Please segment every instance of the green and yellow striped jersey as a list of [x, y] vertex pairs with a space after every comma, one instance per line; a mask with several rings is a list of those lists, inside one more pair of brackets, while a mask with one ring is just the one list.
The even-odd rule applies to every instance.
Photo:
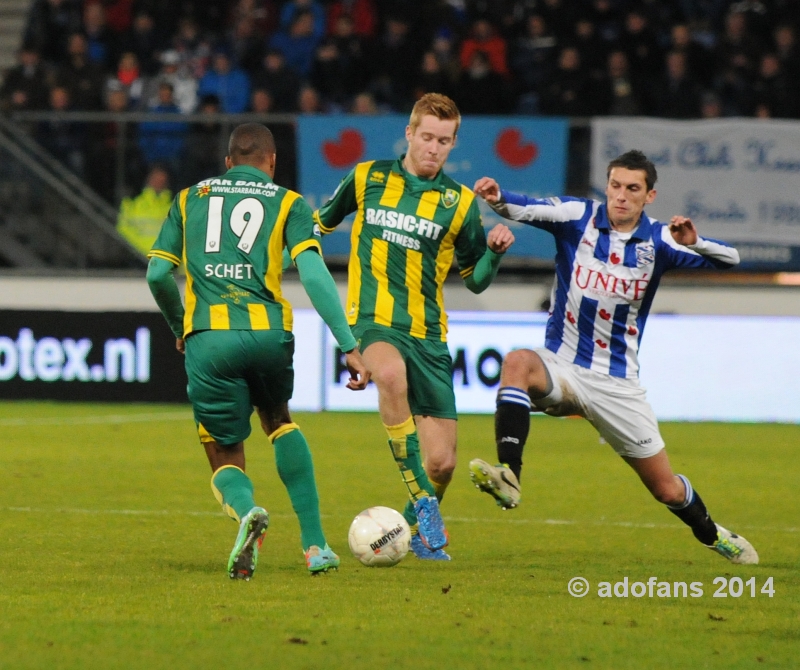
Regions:
[[468, 277], [486, 250], [486, 238], [474, 193], [441, 172], [432, 180], [421, 179], [404, 171], [402, 157], [394, 161], [385, 160], [360, 163], [345, 177], [333, 195], [313, 216], [323, 234], [331, 232], [347, 215], [356, 212], [351, 235], [346, 312], [350, 325], [367, 321], [394, 328], [423, 339], [446, 340], [447, 320], [443, 302], [443, 285], [455, 255], [462, 277]]
[[183, 262], [186, 270], [184, 337], [195, 331], [212, 329], [239, 330], [292, 329], [292, 310], [281, 289], [283, 248], [288, 248], [293, 259], [305, 249], [314, 248], [321, 253], [319, 230], [314, 222], [311, 209], [299, 194], [276, 185], [267, 174], [251, 166], [236, 166], [220, 177], [205, 180], [180, 192], [176, 197], [149, 256], [165, 259], [177, 265]]

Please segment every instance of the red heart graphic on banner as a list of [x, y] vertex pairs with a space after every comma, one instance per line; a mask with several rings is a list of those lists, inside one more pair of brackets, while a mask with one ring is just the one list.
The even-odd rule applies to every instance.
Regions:
[[610, 259], [613, 264], [617, 264], [621, 261], [620, 257], [615, 253], [610, 254]]
[[598, 339], [597, 338], [596, 343], [597, 345], [603, 349], [606, 349], [608, 346], [608, 344]]
[[609, 320], [611, 318], [611, 314], [602, 308], [599, 312], [599, 316], [603, 319], [605, 320]]
[[627, 331], [629, 335], [636, 335], [638, 334], [638, 330], [634, 326], [630, 326]]
[[572, 313], [568, 311], [567, 314], [567, 318], [570, 323], [574, 325], [576, 322], [576, 320]]
[[516, 168], [526, 167], [538, 157], [539, 150], [536, 143], [524, 141], [520, 129], [516, 128], [507, 128], [498, 135], [495, 145], [495, 149], [496, 153], [501, 160], [511, 167]]
[[337, 141], [333, 141], [327, 140], [323, 142], [322, 148], [322, 152], [326, 160], [332, 167], [339, 168], [343, 168], [348, 167], [356, 163], [364, 154], [365, 144], [362, 134], [357, 130], [351, 128], [347, 128], [342, 130]]

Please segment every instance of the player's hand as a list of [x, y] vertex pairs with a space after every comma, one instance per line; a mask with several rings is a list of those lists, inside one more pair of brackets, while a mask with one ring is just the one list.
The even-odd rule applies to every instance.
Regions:
[[350, 390], [363, 390], [366, 388], [370, 378], [370, 374], [365, 364], [357, 347], [345, 354], [345, 364], [350, 375], [350, 379], [346, 385]]
[[511, 247], [515, 240], [515, 238], [509, 227], [503, 224], [498, 224], [491, 229], [487, 237], [487, 244], [492, 251], [498, 254], [503, 254]]
[[500, 201], [500, 187], [496, 180], [490, 177], [482, 177], [476, 181], [474, 186], [473, 191], [487, 202], [493, 204]]
[[670, 221], [669, 228], [671, 235], [676, 242], [684, 246], [692, 245], [698, 242], [698, 234], [696, 228], [690, 218], [679, 216], [673, 216]]
[[176, 348], [181, 354], [185, 354], [185, 340], [182, 338], [177, 338], [176, 341]]

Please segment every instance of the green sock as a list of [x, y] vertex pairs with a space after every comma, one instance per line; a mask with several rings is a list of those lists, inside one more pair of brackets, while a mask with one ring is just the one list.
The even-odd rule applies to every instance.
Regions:
[[211, 486], [215, 496], [222, 506], [226, 514], [238, 522], [255, 506], [253, 495], [253, 486], [251, 481], [244, 471], [236, 466], [229, 465], [221, 467], [212, 475]]
[[319, 501], [310, 449], [306, 440], [296, 424], [286, 424], [270, 436], [274, 446], [276, 462], [278, 473], [287, 490], [300, 525], [302, 546], [305, 551], [314, 544], [324, 549], [326, 542], [320, 521]]
[[423, 497], [435, 495], [435, 490], [428, 477], [423, 467], [420, 453], [418, 437], [413, 417], [409, 417], [404, 423], [394, 426], [385, 426], [390, 439], [389, 444], [408, 491], [409, 500], [402, 514], [411, 527], [417, 523], [413, 503]]

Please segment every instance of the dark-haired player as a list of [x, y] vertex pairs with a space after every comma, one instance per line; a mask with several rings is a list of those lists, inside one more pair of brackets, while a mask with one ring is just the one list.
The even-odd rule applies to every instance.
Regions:
[[[317, 491], [309, 445], [289, 414], [288, 401], [294, 392], [292, 310], [281, 289], [283, 249], [288, 249], [312, 304], [332, 331], [345, 354], [352, 389], [364, 389], [369, 377], [345, 318], [334, 283], [322, 259], [319, 237], [309, 205], [297, 194], [273, 183], [277, 152], [271, 132], [261, 124], [241, 124], [231, 133], [225, 175], [203, 181], [179, 192], [151, 252], [147, 278], [154, 296], [176, 337], [178, 350], [185, 353], [189, 397], [200, 437], [212, 469], [211, 488], [227, 514], [239, 523], [239, 531], [227, 565], [231, 579], [250, 579], [269, 520], [266, 510], [254, 503], [252, 482], [245, 473], [244, 441], [250, 434], [250, 418], [255, 405], [263, 428], [274, 445], [277, 468], [298, 518], [308, 570], [313, 574], [338, 567], [340, 558], [329, 548], [321, 526]], [[183, 261], [186, 268], [185, 309], [172, 272]]]
[[724, 243], [700, 237], [690, 218], [673, 217], [669, 225], [650, 219], [643, 208], [655, 200], [656, 169], [641, 151], [630, 151], [609, 162], [607, 173], [606, 203], [573, 197], [536, 199], [503, 191], [491, 177], [479, 178], [474, 188], [500, 215], [550, 232], [556, 239], [556, 279], [552, 296], [552, 311], [546, 329], [545, 348], [535, 350], [521, 349], [508, 353], [503, 362], [495, 419], [498, 466], [476, 459], [470, 463], [470, 474], [477, 487], [493, 496], [502, 508], [516, 507], [520, 500], [519, 479], [532, 408], [554, 416], [578, 414], [589, 420], [603, 438], [631, 466], [654, 497], [691, 528], [698, 541], [735, 563], [758, 563], [758, 555], [749, 542], [715, 523], [687, 478], [672, 471], [653, 411], [638, 380], [638, 349], [651, 304], [662, 274], [673, 268], [729, 268], [739, 263], [738, 251]]

